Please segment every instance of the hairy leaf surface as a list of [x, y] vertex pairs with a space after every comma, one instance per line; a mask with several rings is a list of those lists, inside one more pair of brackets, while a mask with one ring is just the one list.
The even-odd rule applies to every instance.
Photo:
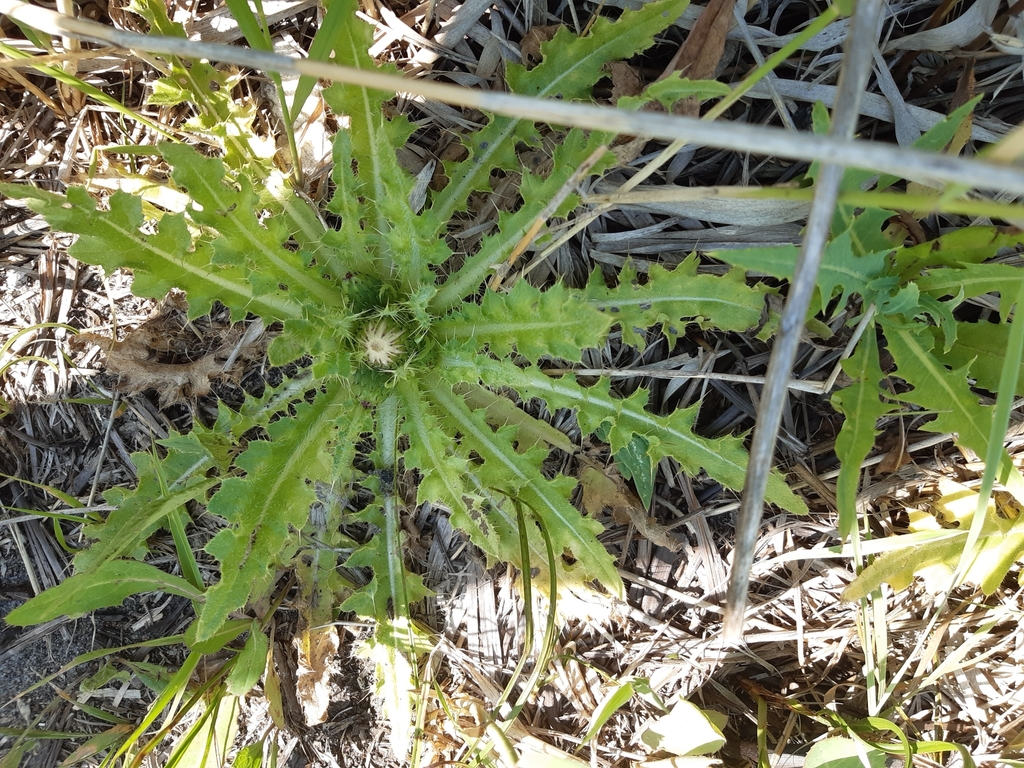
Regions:
[[[596, 579], [618, 595], [622, 593], [622, 584], [610, 555], [596, 538], [603, 528], [599, 522], [584, 517], [567, 500], [577, 482], [571, 478], [560, 477], [552, 481], [544, 479], [531, 459], [513, 450], [509, 427], [494, 432], [480, 414], [472, 412], [447, 384], [438, 382], [429, 389], [429, 396], [443, 412], [446, 423], [457, 428], [466, 444], [481, 456], [484, 462], [479, 471], [481, 483], [507, 494], [514, 494], [543, 526], [556, 551], [570, 551], [576, 560], [575, 565], [559, 564], [570, 583], [579, 583], [588, 579]], [[532, 565], [539, 566], [546, 562], [546, 557], [541, 557]]]
[[210, 502], [208, 511], [225, 519], [229, 525], [207, 544], [206, 550], [221, 563], [221, 580], [211, 587], [199, 621], [197, 636], [200, 641], [213, 634], [231, 612], [244, 606], [250, 598], [262, 595], [269, 587], [278, 562], [287, 561], [296, 544], [296, 533], [305, 525], [310, 506], [315, 500], [313, 480], [330, 480], [333, 463], [329, 450], [352, 450], [349, 446], [334, 444], [341, 434], [348, 438], [349, 418], [358, 416], [362, 409], [354, 407], [346, 388], [335, 384], [317, 397], [314, 406], [304, 402], [295, 405], [295, 416], [279, 419], [267, 427], [271, 440], [254, 440], [235, 463], [247, 476], [227, 478]]
[[109, 560], [87, 573], [76, 574], [12, 610], [5, 618], [8, 623], [19, 626], [46, 622], [64, 615], [78, 617], [97, 609], [120, 605], [128, 596], [149, 592], [160, 592], [177, 595], [196, 601], [202, 600], [203, 593], [181, 577], [168, 574], [154, 566], [137, 560]]
[[[543, 61], [531, 70], [509, 64], [505, 74], [513, 92], [540, 97], [552, 97], [566, 100], [587, 99], [594, 84], [607, 75], [602, 69], [608, 62], [627, 59], [653, 45], [655, 36], [680, 17], [690, 0], [658, 0], [643, 5], [639, 11], [625, 10], [619, 19], [613, 22], [599, 16], [586, 37], [575, 38], [564, 28], [559, 30], [554, 39], [542, 46]], [[514, 151], [517, 143], [533, 146], [540, 145], [540, 134], [532, 123], [502, 116], [492, 116], [487, 126], [469, 139], [470, 159], [457, 165], [447, 164], [446, 171], [451, 181], [437, 198], [433, 208], [442, 221], [465, 207], [470, 192], [488, 191], [491, 168], [518, 172], [522, 168]], [[569, 161], [569, 167], [555, 165], [569, 175], [587, 155]]]
[[[713, 439], [703, 438], [693, 433], [692, 428], [699, 405], [664, 416], [655, 415], [646, 410], [648, 393], [642, 389], [625, 400], [611, 396], [609, 382], [603, 381], [590, 388], [581, 387], [568, 377], [551, 378], [533, 368], [523, 369], [483, 356], [469, 358], [452, 355], [445, 360], [445, 369], [463, 374], [473, 371], [489, 386], [511, 386], [524, 396], [542, 398], [551, 407], [575, 408], [581, 428], [591, 434], [606, 422], [610, 424], [609, 441], [614, 452], [629, 446], [634, 435], [642, 435], [647, 440], [650, 459], [655, 464], [663, 458], [672, 456], [688, 474], [696, 476], [703, 469], [714, 479], [735, 490], [742, 489], [746, 471], [747, 455], [740, 439], [728, 437]], [[804, 513], [807, 507], [788, 487], [779, 475], [773, 474], [769, 480], [767, 499], [793, 512]]]
[[703, 328], [714, 326], [723, 330], [744, 331], [757, 325], [765, 309], [764, 294], [746, 285], [742, 270], [735, 270], [723, 277], [697, 273], [698, 260], [691, 257], [670, 271], [656, 264], [651, 265], [646, 282], [641, 283], [633, 265], [627, 264], [620, 273], [617, 286], [608, 288], [599, 270], [594, 272], [584, 292], [585, 299], [621, 327], [624, 341], [643, 350], [645, 344], [644, 329], [659, 325], [672, 344], [682, 334], [687, 323], [696, 322]]
[[[336, 113], [348, 115], [350, 122], [341, 156], [349, 144], [355, 167], [355, 188], [340, 189], [341, 194], [364, 198], [363, 240], [376, 244], [374, 249], [386, 276], [399, 280], [408, 288], [435, 282], [429, 266], [444, 262], [451, 255], [440, 235], [443, 228], [435, 212], [414, 213], [409, 202], [414, 180], [399, 164], [395, 150], [405, 144], [413, 128], [405, 117], [386, 119], [383, 110], [383, 100], [391, 96], [361, 86], [338, 83], [324, 91], [325, 99]], [[358, 68], [380, 70], [366, 52], [372, 44], [372, 27], [349, 22], [337, 30], [335, 49], [339, 62]], [[333, 0], [347, 8], [350, 17], [358, 6], [354, 0]], [[350, 220], [344, 224], [351, 227], [355, 224]]]
[[130, 268], [134, 273], [133, 290], [139, 296], [161, 298], [173, 287], [188, 291], [190, 318], [210, 312], [213, 301], [220, 301], [237, 312], [252, 311], [269, 320], [281, 320], [303, 316], [303, 307], [286, 294], [279, 293], [258, 295], [240, 266], [214, 265], [212, 250], [208, 243], [197, 242], [194, 247], [188, 225], [183, 215], [167, 214], [160, 219], [153, 234], [143, 232], [142, 198], [116, 191], [109, 199], [109, 211], [99, 211], [95, 202], [83, 187], [70, 187], [66, 197], [25, 186], [2, 184], [0, 192], [28, 200], [30, 207], [42, 215], [55, 230], [80, 235], [68, 252], [79, 260], [113, 271], [120, 268]]
[[[545, 177], [522, 170], [521, 196], [524, 203], [515, 213], [500, 212], [498, 218], [498, 233], [485, 237], [477, 252], [468, 258], [461, 268], [442, 285], [431, 304], [433, 311], [440, 313], [460, 305], [465, 298], [477, 292], [481, 283], [491, 275], [494, 268], [506, 259], [523, 237], [527, 234], [546, 204], [560, 192], [578, 166], [602, 145], [603, 138], [596, 133], [586, 134], [573, 128], [556, 147], [553, 153], [553, 170]], [[578, 204], [578, 196], [570, 193], [553, 215], [565, 215]], [[600, 170], [604, 165], [599, 163], [594, 170]]]
[[131, 492], [116, 487], [105, 492], [106, 501], [114, 507], [102, 524], [88, 524], [83, 532], [93, 543], [75, 557], [76, 572], [90, 572], [115, 559], [142, 553], [146, 539], [163, 524], [168, 514], [192, 501], [204, 502], [206, 493], [218, 480], [207, 475], [218, 463], [200, 440], [198, 431], [184, 435], [177, 435], [158, 442], [169, 452], [162, 462], [149, 452], [132, 454], [140, 484]]
[[521, 279], [508, 293], [500, 294], [490, 291], [485, 293], [480, 305], [468, 303], [461, 309], [436, 325], [441, 336], [460, 341], [472, 339], [477, 347], [488, 346], [495, 355], [503, 356], [516, 350], [533, 361], [547, 355], [575, 362], [580, 362], [582, 349], [602, 345], [612, 320], [593, 306], [579, 300], [576, 293], [566, 289], [561, 282], [543, 292]]

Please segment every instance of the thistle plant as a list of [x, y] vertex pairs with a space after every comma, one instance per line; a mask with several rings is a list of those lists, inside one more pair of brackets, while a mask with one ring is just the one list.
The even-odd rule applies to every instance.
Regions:
[[[416, 501], [440, 504], [490, 562], [513, 562], [527, 578], [554, 570], [560, 588], [596, 582], [615, 596], [623, 591], [613, 558], [598, 539], [603, 524], [572, 506], [575, 478], [549, 474], [544, 464], [552, 445], [575, 450], [566, 437], [518, 406], [519, 400], [540, 399], [551, 409], [571, 408], [584, 435], [599, 433], [615, 454], [642, 444], [640, 458], [652, 467], [668, 456], [690, 475], [705, 473], [728, 489], [740, 490], [747, 462], [741, 436], [706, 439], [693, 431], [698, 405], [666, 414], [651, 411], [646, 389], [621, 398], [606, 381], [584, 385], [571, 374], [549, 375], [544, 369], [582, 363], [584, 350], [603, 347], [617, 328], [624, 342], [642, 347], [652, 326], [674, 341], [691, 324], [731, 331], [747, 331], [763, 321], [767, 292], [747, 284], [740, 269], [720, 277], [698, 272], [695, 258], [670, 271], [654, 265], [644, 276], [629, 265], [611, 281], [597, 271], [580, 290], [558, 283], [540, 289], [511, 274], [498, 291], [484, 286], [583, 162], [598, 152], [597, 172], [611, 164], [611, 153], [600, 151], [610, 137], [575, 129], [559, 134], [547, 176], [521, 169], [516, 148], [542, 146], [542, 131], [531, 122], [496, 116], [465, 140], [470, 158], [444, 167], [448, 182], [419, 213], [409, 204], [415, 181], [395, 156], [413, 132], [408, 119], [384, 114], [385, 94], [355, 85], [334, 85], [323, 92], [330, 109], [349, 120], [333, 141], [333, 193], [322, 212], [294, 191], [251, 134], [251, 111], [229, 102], [226, 77], [210, 66], [170, 60], [153, 96], [162, 104], [189, 102], [197, 107], [191, 129], [222, 149], [215, 157], [186, 144], [159, 144], [156, 149], [171, 171], [166, 185], [189, 200], [183, 211], [158, 210], [135, 195], [116, 191], [101, 206], [83, 186], [62, 195], [6, 184], [3, 193], [24, 199], [56, 229], [78, 235], [72, 256], [107, 269], [131, 268], [136, 295], [159, 298], [175, 287], [187, 293], [189, 317], [203, 316], [219, 301], [238, 323], [254, 316], [277, 331], [267, 353], [273, 366], [309, 359], [303, 373], [232, 411], [222, 406], [215, 424], [162, 440], [157, 452], [135, 456], [141, 482], [135, 491], [108, 490], [114, 512], [84, 527], [89, 546], [76, 556], [74, 576], [13, 612], [8, 621], [25, 624], [117, 603], [127, 595], [156, 588], [190, 597], [197, 617], [187, 638], [195, 654], [217, 651], [246, 628], [265, 643], [258, 627], [232, 617], [272, 595], [282, 569], [296, 569], [308, 627], [334, 619], [339, 609], [373, 619], [379, 628], [371, 643], [399, 746], [408, 736], [412, 663], [423, 639], [409, 621], [409, 606], [429, 593], [404, 558], [397, 477], [414, 477]], [[532, 70], [509, 64], [507, 81], [517, 93], [587, 100], [605, 65], [642, 51], [684, 10], [686, 0], [658, 0], [613, 22], [600, 18], [582, 39], [562, 30], [543, 48], [543, 61]], [[188, 517], [187, 509], [204, 510], [223, 524], [204, 549], [220, 563], [217, 580], [204, 585], [193, 568], [178, 577], [145, 563], [147, 537]], [[470, 254], [454, 254], [445, 229], [474, 193], [490, 192], [494, 172], [521, 174], [520, 202]], [[354, 1], [334, 0], [328, 12], [345, 23], [322, 25], [339, 62], [369, 69], [370, 29], [354, 22]], [[374, 499], [356, 510], [330, 505], [327, 524], [314, 529], [309, 519], [319, 485], [340, 489], [360, 488]], [[180, 34], [156, 1], [139, 0], [134, 9], [165, 34]], [[768, 500], [795, 513], [805, 508], [777, 474], [769, 485]], [[370, 573], [362, 584], [342, 578], [340, 565]], [[570, 193], [551, 215], [569, 217], [578, 199]], [[313, 550], [304, 532], [329, 537]]]

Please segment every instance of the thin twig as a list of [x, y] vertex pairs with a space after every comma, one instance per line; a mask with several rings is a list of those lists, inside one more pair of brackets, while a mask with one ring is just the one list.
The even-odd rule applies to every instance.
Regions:
[[303, 75], [416, 96], [522, 119], [619, 134], [644, 136], [669, 141], [681, 139], [690, 143], [722, 149], [882, 171], [913, 180], [931, 180], [1024, 194], [1024, 176], [1019, 170], [976, 159], [966, 159], [870, 142], [786, 131], [782, 129], [718, 121], [710, 122], [666, 114], [638, 113], [606, 107], [463, 88], [422, 79], [413, 80], [372, 70], [365, 70], [241, 48], [152, 35], [140, 35], [82, 19], [72, 19], [17, 0], [0, 0], [0, 13], [50, 34], [73, 37], [127, 49], [138, 49], [158, 54], [205, 59], [284, 74]]
[[[633, 369], [599, 368], [547, 368], [542, 371], [551, 376], [570, 374], [578, 376], [597, 376], [613, 378], [640, 378], [663, 379], [701, 378], [737, 383], [762, 384], [766, 381], [765, 377], [714, 372], [688, 371], [643, 368]], [[817, 394], [823, 394], [823, 382], [791, 379], [785, 385], [790, 389]]]
[[[742, 502], [738, 516], [733, 564], [728, 589], [722, 635], [727, 642], [739, 642], [742, 636], [749, 578], [777, 436], [787, 398], [787, 388], [829, 233], [844, 171], [842, 165], [824, 164], [815, 183], [815, 194], [804, 238], [785, 307], [780, 320], [780, 330], [770, 359], [753, 437]], [[870, 50], [876, 45], [877, 21], [882, 5], [881, 0], [862, 0], [856, 5], [839, 85], [839, 95], [830, 134], [835, 137], [848, 138], [854, 134], [859, 113], [859, 102], [870, 74], [872, 61]]]

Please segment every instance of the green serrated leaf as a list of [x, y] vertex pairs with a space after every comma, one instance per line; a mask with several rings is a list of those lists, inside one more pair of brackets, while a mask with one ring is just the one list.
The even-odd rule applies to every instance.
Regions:
[[279, 562], [288, 562], [297, 544], [297, 533], [304, 526], [315, 497], [313, 486], [315, 480], [329, 480], [333, 464], [330, 452], [339, 448], [351, 450], [340, 441], [348, 438], [352, 416], [358, 421], [361, 409], [350, 401], [347, 389], [337, 384], [328, 384], [312, 405], [304, 402], [295, 405], [295, 416], [278, 419], [267, 427], [271, 440], [254, 440], [236, 462], [246, 477], [227, 477], [208, 504], [208, 511], [225, 519], [228, 524], [204, 548], [220, 562], [221, 579], [209, 589], [196, 631], [197, 641], [202, 642], [210, 638], [233, 611], [262, 596], [271, 585]]
[[[824, 311], [837, 293], [841, 296], [841, 306], [852, 294], [859, 294], [869, 301], [881, 299], [872, 288], [873, 282], [885, 274], [887, 250], [870, 253], [862, 256], [854, 255], [862, 246], [854, 243], [854, 232], [847, 230], [831, 241], [826, 248], [817, 281], [820, 311]], [[715, 258], [737, 267], [792, 281], [799, 250], [795, 245], [774, 247], [728, 250], [710, 254]]]
[[68, 253], [80, 260], [112, 271], [122, 268], [132, 269], [134, 275], [133, 290], [139, 296], [161, 298], [172, 288], [181, 288], [188, 293], [190, 318], [209, 313], [214, 301], [219, 301], [241, 312], [248, 310], [259, 314], [267, 320], [303, 317], [303, 308], [284, 293], [257, 295], [241, 267], [213, 266], [210, 244], [202, 242], [194, 243], [184, 216], [168, 214], [161, 218], [152, 234], [141, 232], [144, 222], [141, 198], [117, 191], [109, 199], [110, 211], [101, 212], [83, 187], [70, 187], [66, 197], [21, 185], [1, 184], [0, 192], [16, 198], [27, 199], [30, 208], [43, 215], [54, 230], [80, 235]]
[[250, 633], [242, 650], [236, 658], [233, 666], [226, 680], [226, 689], [229, 694], [240, 697], [245, 695], [258, 683], [264, 672], [268, 658], [269, 640], [257, 621], [252, 621], [249, 629]]
[[[173, 168], [172, 177], [176, 184], [189, 195], [193, 203], [189, 208], [189, 215], [196, 223], [217, 233], [211, 241], [213, 268], [225, 266], [243, 269], [257, 296], [266, 295], [277, 296], [287, 291], [290, 297], [310, 312], [315, 306], [341, 308], [341, 298], [335, 289], [306, 268], [299, 254], [282, 247], [290, 235], [280, 218], [269, 217], [260, 222], [257, 195], [251, 181], [244, 174], [229, 180], [222, 160], [215, 158], [205, 158], [190, 146], [166, 144], [160, 146], [161, 153]], [[237, 314], [247, 308], [231, 306]]]
[[1008, 316], [1009, 309], [1016, 295], [1018, 287], [1024, 279], [1024, 269], [1006, 264], [986, 263], [988, 264], [969, 264], [961, 268], [941, 268], [932, 270], [926, 275], [919, 278], [916, 283], [920, 291], [938, 298], [949, 296], [958, 296], [964, 298], [971, 298], [989, 293], [999, 293], [1001, 297], [1000, 302], [1000, 312], [1003, 317]]
[[625, 479], [633, 481], [639, 496], [646, 510], [650, 510], [653, 498], [655, 465], [651, 460], [649, 442], [643, 437], [635, 434], [628, 444], [613, 454], [620, 472]]
[[454, 313], [436, 325], [440, 337], [462, 341], [472, 339], [477, 348], [487, 345], [495, 355], [504, 356], [516, 351], [531, 360], [537, 360], [544, 356], [551, 356], [574, 362], [581, 362], [583, 349], [601, 345], [611, 325], [610, 318], [591, 305], [580, 301], [576, 294], [559, 283], [542, 292], [522, 279], [507, 293], [486, 292], [480, 304], [467, 303], [461, 311]]
[[521, 452], [542, 444], [546, 444], [574, 455], [579, 449], [567, 435], [545, 421], [532, 417], [507, 397], [492, 392], [476, 384], [465, 382], [454, 386], [453, 391], [464, 399], [467, 405], [473, 410], [482, 410], [488, 423], [495, 428], [514, 424], [516, 431], [515, 443]]
[[[676, 458], [685, 472], [695, 476], [703, 470], [727, 487], [736, 490], [742, 489], [746, 473], [747, 454], [738, 438], [706, 439], [693, 434], [692, 427], [699, 405], [664, 416], [655, 415], [645, 409], [648, 393], [642, 390], [624, 400], [610, 395], [609, 382], [605, 381], [589, 388], [581, 387], [569, 378], [551, 378], [532, 368], [524, 369], [482, 356], [470, 358], [452, 354], [445, 359], [444, 370], [467, 376], [471, 370], [490, 386], [512, 386], [523, 396], [542, 398], [551, 407], [574, 408], [584, 433], [593, 433], [606, 421], [610, 424], [609, 441], [613, 451], [620, 451], [637, 435], [642, 435], [649, 443], [649, 457], [654, 464], [666, 457]], [[766, 499], [794, 513], [806, 513], [806, 505], [788, 487], [779, 475], [773, 474], [769, 480]]]
[[403, 616], [402, 605], [407, 606], [403, 615], [408, 616], [408, 605], [434, 594], [424, 584], [421, 576], [408, 572], [404, 564], [402, 537], [391, 510], [386, 511], [379, 505], [374, 505], [361, 512], [358, 518], [376, 527], [379, 532], [352, 554], [345, 562], [346, 567], [372, 567], [373, 575], [368, 583], [349, 596], [342, 604], [341, 609], [387, 624], [392, 619], [392, 612], [399, 617]]
[[[435, 279], [430, 267], [444, 262], [451, 254], [440, 235], [443, 221], [431, 210], [417, 215], [412, 209], [409, 200], [414, 180], [398, 163], [396, 148], [404, 146], [414, 128], [405, 117], [387, 119], [382, 104], [393, 95], [359, 86], [338, 83], [324, 91], [325, 100], [337, 113], [349, 116], [350, 125], [341, 147], [336, 149], [336, 155], [350, 153], [356, 165], [354, 176], [347, 167], [339, 172], [350, 187], [339, 192], [362, 197], [361, 239], [372, 244], [373, 257], [378, 263], [377, 274], [399, 279], [409, 289], [433, 283]], [[336, 29], [334, 49], [339, 62], [358, 68], [380, 70], [366, 52], [372, 44], [372, 30], [370, 26], [350, 21]], [[355, 0], [334, 0], [332, 5], [345, 7], [344, 15], [350, 17], [356, 10]], [[356, 251], [356, 258], [367, 248], [363, 246]], [[352, 203], [338, 201], [338, 205], [351, 207]], [[356, 226], [354, 220], [346, 226]]]
[[1024, 232], [1010, 231], [997, 227], [970, 226], [958, 229], [942, 235], [936, 239], [914, 246], [897, 249], [892, 256], [892, 270], [904, 280], [918, 279], [924, 270], [939, 267], [959, 268], [969, 264], [977, 264], [992, 258], [1002, 249], [1016, 246], [1024, 240]]
[[[463, 266], [442, 285], [431, 301], [430, 309], [439, 315], [461, 305], [464, 298], [476, 293], [479, 287], [490, 275], [494, 267], [504, 261], [527, 233], [548, 202], [556, 196], [580, 164], [602, 145], [606, 138], [595, 132], [588, 134], [575, 129], [569, 131], [553, 152], [553, 171], [545, 178], [524, 171], [520, 193], [525, 203], [515, 213], [499, 212], [499, 233], [484, 238], [477, 253], [467, 259]], [[578, 204], [578, 195], [569, 194], [556, 214], [564, 215]], [[593, 169], [596, 173], [604, 167], [604, 163], [598, 163]], [[612, 156], [606, 153], [605, 161]], [[522, 170], [517, 161], [517, 170]], [[437, 212], [437, 205], [432, 209]]]
[[149, 592], [161, 592], [182, 596], [194, 601], [201, 601], [204, 594], [183, 578], [167, 574], [154, 566], [135, 560], [110, 560], [99, 565], [88, 572], [76, 574], [12, 610], [5, 618], [8, 623], [19, 626], [42, 623], [63, 616], [80, 617], [93, 610], [120, 605], [128, 596]]
[[[997, 392], [1001, 372], [1005, 357], [1011, 329], [1008, 325], [985, 322], [971, 323], [956, 323], [956, 344], [948, 346], [941, 352], [935, 352], [936, 356], [945, 364], [955, 369], [969, 368], [970, 377], [975, 379], [978, 386], [991, 392]], [[1016, 395], [1024, 395], [1024, 375], [1018, 377]], [[931, 329], [938, 342], [942, 331], [937, 329]]]
[[843, 370], [855, 383], [833, 395], [832, 404], [844, 417], [843, 425], [836, 441], [836, 454], [840, 461], [840, 472], [836, 487], [839, 510], [838, 530], [841, 537], [848, 537], [857, 523], [856, 498], [860, 480], [860, 465], [874, 447], [875, 439], [879, 433], [875, 426], [878, 420], [892, 409], [881, 400], [881, 382], [884, 376], [879, 363], [877, 341], [873, 326], [868, 326], [853, 356], [842, 363]]
[[621, 327], [624, 341], [641, 349], [645, 346], [643, 331], [651, 326], [660, 326], [672, 344], [688, 323], [697, 322], [703, 327], [715, 327], [723, 330], [744, 331], [758, 325], [765, 308], [764, 293], [747, 286], [741, 270], [735, 270], [724, 276], [697, 273], [698, 259], [689, 258], [670, 271], [658, 265], [651, 265], [646, 283], [640, 281], [634, 267], [628, 263], [620, 274], [618, 286], [611, 288], [606, 286], [599, 270], [594, 272], [583, 294], [585, 299]]
[[[906, 328], [883, 321], [886, 339], [897, 365], [899, 375], [913, 387], [911, 391], [900, 395], [900, 399], [913, 403], [937, 414], [937, 418], [922, 426], [929, 431], [955, 433], [960, 443], [982, 456], [986, 454], [993, 408], [980, 405], [977, 397], [969, 388], [966, 367], [950, 371], [932, 353], [933, 338], [928, 334], [916, 335]], [[997, 479], [1019, 499], [1024, 499], [1024, 479], [1004, 450], [998, 466]]]
[[105, 492], [106, 501], [114, 507], [103, 523], [87, 525], [83, 533], [92, 540], [92, 545], [75, 556], [75, 569], [80, 573], [90, 572], [107, 562], [134, 554], [143, 555], [145, 540], [164, 523], [168, 515], [192, 501], [205, 501], [206, 494], [218, 481], [206, 475], [216, 464], [214, 458], [200, 441], [201, 432], [193, 432], [186, 435], [175, 435], [157, 442], [168, 451], [163, 461], [148, 453], [137, 453], [132, 456], [140, 482], [134, 492], [115, 487]]
[[[487, 424], [482, 414], [473, 412], [452, 392], [451, 385], [439, 381], [430, 383], [429, 397], [444, 414], [445, 421], [461, 433], [464, 444], [481, 456], [483, 464], [479, 471], [481, 482], [506, 494], [514, 494], [543, 525], [556, 551], [570, 551], [576, 559], [575, 565], [559, 563], [569, 584], [595, 578], [615, 593], [621, 593], [622, 586], [612, 558], [596, 537], [603, 529], [599, 522], [584, 517], [567, 500], [577, 484], [572, 478], [561, 477], [553, 481], [546, 480], [528, 456], [516, 453], [511, 444], [511, 427], [495, 432]], [[545, 552], [531, 540], [531, 551]], [[500, 367], [515, 370], [514, 366], [507, 364]], [[544, 563], [547, 556], [541, 556], [537, 562]], [[519, 562], [520, 557], [514, 556], [512, 562]]]
[[[616, 22], [599, 16], [587, 36], [577, 39], [564, 28], [542, 47], [543, 61], [531, 70], [509, 64], [505, 76], [513, 92], [541, 97], [572, 99], [589, 99], [592, 86], [605, 76], [603, 68], [609, 62], [631, 58], [653, 45], [655, 36], [680, 17], [690, 0], [661, 0], [645, 4], [637, 11], [625, 10]], [[447, 221], [455, 213], [465, 207], [470, 194], [475, 191], [489, 191], [490, 174], [493, 167], [516, 172], [521, 170], [515, 151], [516, 143], [538, 146], [539, 134], [530, 122], [494, 115], [486, 127], [469, 140], [470, 158], [456, 165], [445, 165], [451, 181], [436, 199], [433, 208], [440, 220]], [[587, 155], [566, 167], [555, 163], [555, 168], [564, 168], [567, 174], [571, 173]]]
[[[275, 142], [258, 137], [251, 126], [256, 113], [254, 103], [234, 98], [232, 94], [241, 77], [224, 73], [205, 60], [191, 60], [186, 63], [175, 57], [168, 57], [167, 76], [157, 79], [147, 104], [163, 106], [173, 106], [187, 102], [194, 104], [197, 112], [185, 122], [185, 128], [205, 137], [224, 148], [224, 159], [228, 166], [237, 169], [245, 168], [252, 177], [264, 177], [273, 171], [272, 160]], [[166, 6], [153, 0], [132, 0], [130, 8], [145, 18], [153, 34], [183, 38], [187, 36], [183, 25], [169, 19]]]
[[[620, 473], [626, 479], [632, 479], [645, 509], [649, 511], [653, 496], [655, 472], [655, 466], [649, 455], [650, 449], [648, 441], [640, 435], [634, 435], [631, 441], [619, 451], [612, 454]], [[609, 425], [605, 423], [594, 433], [598, 439], [607, 442], [608, 438]]]
[[[403, 399], [405, 419], [403, 429], [410, 438], [410, 446], [405, 455], [406, 465], [417, 465], [423, 474], [418, 497], [421, 502], [442, 501], [452, 510], [452, 525], [470, 534], [475, 544], [487, 554], [489, 563], [513, 562], [529, 570], [529, 565], [521, 563], [519, 527], [516, 514], [499, 491], [489, 487], [477, 474], [480, 462], [471, 463], [465, 455], [467, 450], [447, 436], [442, 415], [432, 403], [422, 399], [423, 393], [409, 382], [399, 386]], [[476, 386], [463, 383], [454, 386], [453, 393], [464, 400], [471, 410], [480, 412], [486, 422], [496, 428], [512, 424], [521, 450], [527, 447], [522, 440], [524, 429], [530, 441], [543, 440], [574, 453], [575, 447], [564, 435], [543, 422], [532, 419], [508, 400]], [[527, 532], [533, 559], [541, 563], [545, 555], [544, 544], [536, 529]], [[516, 418], [512, 412], [528, 418], [530, 422]], [[480, 473], [488, 477], [487, 469]], [[502, 434], [511, 434], [507, 428]]]

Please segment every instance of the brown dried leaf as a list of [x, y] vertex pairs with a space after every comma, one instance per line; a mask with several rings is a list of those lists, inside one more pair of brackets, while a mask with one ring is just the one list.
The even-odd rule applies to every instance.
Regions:
[[[735, 4], [735, 0], [709, 0], [681, 47], [663, 74], [663, 78], [675, 71], [679, 71], [686, 77], [693, 80], [714, 78], [716, 69], [724, 51], [726, 35], [732, 24]], [[694, 96], [679, 101], [673, 108], [675, 114], [695, 117], [699, 115], [699, 100]]]
[[606, 64], [605, 69], [609, 74], [612, 84], [612, 103], [616, 105], [620, 98], [639, 96], [644, 89], [644, 81], [638, 69], [626, 62], [618, 61]]
[[118, 388], [132, 394], [152, 389], [158, 393], [160, 407], [207, 395], [214, 379], [237, 381], [242, 373], [243, 363], [260, 359], [266, 351], [268, 337], [259, 321], [248, 324], [241, 323], [210, 332], [200, 339], [186, 318], [187, 306], [180, 295], [169, 294], [150, 318], [120, 341], [85, 331], [72, 339], [77, 347], [91, 342], [103, 348], [106, 355], [106, 370], [119, 377]]
[[595, 515], [609, 509], [614, 520], [620, 524], [632, 524], [640, 534], [655, 544], [676, 552], [681, 549], [681, 544], [666, 531], [664, 527], [647, 515], [640, 500], [613, 468], [609, 468], [604, 471], [588, 466], [580, 472], [580, 483], [582, 487], [582, 506], [588, 514]]
[[339, 641], [336, 627], [330, 625], [305, 630], [292, 640], [297, 652], [296, 692], [306, 724], [311, 727], [325, 721], [330, 700], [330, 678], [336, 664]]
[[545, 26], [534, 26], [524, 35], [520, 45], [523, 63], [528, 67], [534, 66], [542, 60], [541, 48], [542, 44], [551, 40], [561, 25], [549, 25]]

